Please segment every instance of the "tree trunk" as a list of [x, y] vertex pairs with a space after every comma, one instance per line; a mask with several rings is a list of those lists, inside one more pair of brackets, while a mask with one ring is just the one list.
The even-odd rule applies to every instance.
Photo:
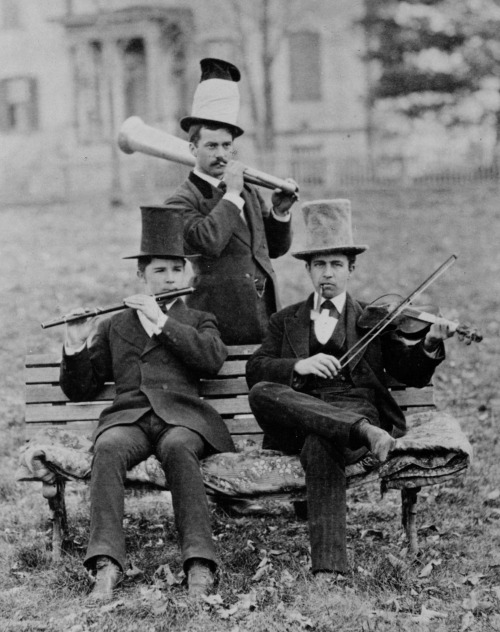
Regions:
[[270, 0], [262, 0], [261, 13], [262, 50], [261, 57], [263, 76], [264, 102], [263, 131], [264, 151], [265, 155], [263, 158], [266, 164], [266, 168], [272, 173], [274, 169], [275, 134], [274, 121], [274, 95], [272, 77], [272, 70], [273, 56], [270, 47]]

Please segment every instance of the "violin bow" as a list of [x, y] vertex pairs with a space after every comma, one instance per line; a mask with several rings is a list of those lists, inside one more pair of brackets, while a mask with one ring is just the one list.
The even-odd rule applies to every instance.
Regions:
[[341, 370], [347, 366], [350, 362], [366, 349], [367, 346], [392, 322], [402, 313], [404, 309], [410, 305], [413, 300], [419, 296], [446, 271], [456, 262], [457, 256], [453, 254], [419, 285], [412, 293], [402, 300], [400, 304], [398, 305], [382, 319], [377, 323], [350, 349], [339, 359], [341, 366]]

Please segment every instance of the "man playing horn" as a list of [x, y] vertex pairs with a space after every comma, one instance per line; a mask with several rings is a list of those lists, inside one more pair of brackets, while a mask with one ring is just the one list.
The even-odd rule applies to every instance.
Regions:
[[354, 269], [356, 256], [368, 248], [353, 243], [349, 200], [323, 200], [304, 205], [303, 209], [307, 234], [307, 249], [292, 255], [305, 261], [315, 292], [305, 301], [286, 308], [271, 317], [268, 333], [261, 346], [248, 361], [247, 370], [251, 407], [266, 436], [265, 446], [300, 455], [306, 476], [307, 502], [313, 573], [345, 573], [347, 569], [346, 534], [346, 492], [345, 465], [356, 461], [369, 450], [382, 462], [386, 460], [396, 438], [405, 434], [405, 418], [386, 386], [385, 372], [407, 385], [422, 387], [428, 383], [436, 367], [444, 358], [444, 340], [453, 335], [446, 321], [439, 319], [420, 342], [409, 346], [394, 330], [376, 338], [365, 350], [343, 368], [338, 360], [363, 336], [356, 324], [364, 306], [347, 293], [348, 280]]
[[205, 59], [201, 61], [202, 77], [194, 97], [192, 115], [181, 119], [181, 128], [188, 133], [190, 149], [196, 161], [195, 167], [187, 179], [165, 203], [167, 209], [182, 210], [184, 217], [184, 238], [188, 249], [201, 255], [193, 263], [194, 277], [192, 281], [195, 291], [187, 301], [189, 306], [214, 313], [225, 344], [260, 343], [266, 330], [269, 318], [279, 307], [276, 277], [270, 259], [282, 256], [289, 250], [291, 243], [290, 209], [297, 197], [275, 189], [272, 196], [272, 208], [268, 209], [256, 187], [245, 183], [243, 179], [244, 164], [232, 159], [234, 153], [233, 140], [244, 132], [236, 123], [239, 106], [239, 95], [236, 83], [241, 77], [236, 66], [221, 60]]

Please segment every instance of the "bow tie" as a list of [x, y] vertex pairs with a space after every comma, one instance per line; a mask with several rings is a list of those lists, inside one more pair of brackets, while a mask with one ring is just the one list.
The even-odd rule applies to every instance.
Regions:
[[320, 312], [324, 310], [329, 310], [329, 315], [334, 318], [339, 319], [340, 315], [340, 314], [337, 308], [333, 303], [331, 300], [327, 299], [321, 304], [320, 308]]

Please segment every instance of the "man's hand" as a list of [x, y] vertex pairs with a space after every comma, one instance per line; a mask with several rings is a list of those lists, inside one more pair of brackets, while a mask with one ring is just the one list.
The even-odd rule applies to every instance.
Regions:
[[124, 299], [124, 303], [129, 307], [137, 310], [143, 313], [146, 318], [154, 324], [156, 324], [162, 312], [158, 304], [153, 296], [142, 294], [137, 294]]
[[428, 351], [434, 351], [441, 342], [453, 336], [455, 331], [451, 329], [449, 321], [441, 318], [437, 318], [436, 322], [431, 325], [431, 327], [424, 340], [424, 348]]
[[[74, 321], [66, 323], [65, 344], [68, 348], [77, 349], [84, 344], [92, 332], [95, 319], [94, 317], [83, 320]], [[89, 310], [82, 308], [78, 308], [71, 311], [68, 315], [76, 315], [85, 313]]]
[[[297, 193], [289, 193], [285, 192], [278, 188], [274, 190], [271, 200], [273, 211], [277, 214], [275, 215], [283, 216], [288, 214], [291, 207], [295, 202], [299, 200], [299, 197]], [[286, 181], [291, 183], [296, 187], [298, 192], [298, 185], [293, 179], [289, 178]]]
[[331, 378], [337, 375], [341, 367], [339, 360], [336, 357], [322, 353], [319, 353], [308, 358], [299, 360], [294, 366], [294, 371], [298, 374], [303, 376], [312, 374], [324, 378]]
[[226, 192], [238, 195], [241, 193], [244, 184], [243, 173], [246, 167], [241, 161], [231, 160], [227, 164], [223, 179], [227, 187]]

